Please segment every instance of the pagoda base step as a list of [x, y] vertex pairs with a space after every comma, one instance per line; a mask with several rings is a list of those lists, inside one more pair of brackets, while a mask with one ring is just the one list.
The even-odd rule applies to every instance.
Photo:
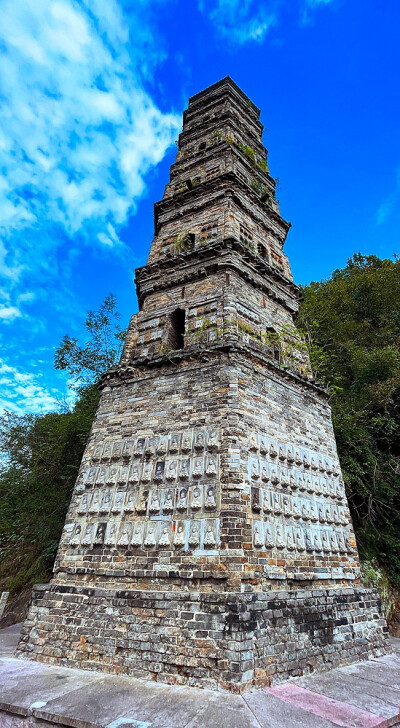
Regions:
[[18, 655], [47, 663], [132, 676], [161, 682], [240, 692], [250, 688], [275, 684], [292, 677], [322, 671], [384, 653], [388, 650], [387, 627], [381, 614], [379, 598], [374, 590], [362, 587], [234, 593], [167, 591], [121, 590], [52, 583], [34, 588], [33, 599], [18, 648]]

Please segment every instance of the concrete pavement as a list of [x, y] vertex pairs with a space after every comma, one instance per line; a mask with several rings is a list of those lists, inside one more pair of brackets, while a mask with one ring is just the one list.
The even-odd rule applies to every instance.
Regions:
[[0, 728], [49, 728], [53, 726], [70, 726], [74, 728], [217, 728], [327, 728], [387, 728], [400, 724], [399, 714], [400, 692], [400, 640], [392, 640], [393, 654], [365, 662], [298, 679], [267, 689], [237, 695], [185, 687], [172, 687], [125, 677], [44, 665], [40, 663], [13, 658], [13, 651], [18, 640], [20, 624], [0, 631]]

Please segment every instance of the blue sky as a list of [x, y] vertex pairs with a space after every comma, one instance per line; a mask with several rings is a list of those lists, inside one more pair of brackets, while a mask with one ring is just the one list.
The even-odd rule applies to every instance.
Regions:
[[124, 324], [138, 307], [132, 282], [134, 268], [145, 263], [153, 232], [153, 203], [162, 197], [188, 97], [229, 74], [261, 109], [272, 176], [280, 177], [279, 197], [283, 216], [293, 224], [286, 246], [296, 283], [325, 278], [355, 252], [389, 257], [400, 252], [400, 109], [399, 98], [400, 46], [398, 39], [400, 5], [392, 0], [218, 0], [3, 0], [0, 33], [1, 164], [0, 199], [0, 406], [19, 412], [42, 412], [56, 408], [69, 391], [67, 377], [53, 369], [54, 350], [65, 333], [80, 337], [87, 309], [96, 309], [109, 291], [117, 294]]

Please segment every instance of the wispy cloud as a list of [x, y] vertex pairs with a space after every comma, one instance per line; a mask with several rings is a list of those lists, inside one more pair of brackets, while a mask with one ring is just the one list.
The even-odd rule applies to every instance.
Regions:
[[[49, 275], [53, 263], [46, 257], [69, 239], [118, 250], [121, 246], [119, 231], [144, 191], [146, 173], [161, 160], [176, 134], [179, 120], [173, 113], [162, 113], [145, 89], [143, 75], [160, 60], [160, 54], [140, 18], [130, 13], [130, 28], [117, 1], [83, 0], [3, 0], [0, 32], [1, 69], [0, 93], [3, 110], [2, 128], [0, 134], [0, 157], [4, 176], [0, 188], [0, 274], [15, 282], [29, 269], [40, 267]], [[143, 14], [147, 3], [143, 1], [139, 5]]]
[[[285, 0], [199, 0], [199, 10], [208, 15], [216, 32], [223, 37], [232, 45], [241, 45], [252, 41], [259, 42], [263, 41], [268, 32], [275, 26], [279, 24], [285, 5]], [[301, 24], [307, 24], [310, 12], [319, 6], [328, 5], [336, 0], [299, 0], [299, 6]]]
[[397, 204], [400, 200], [400, 168], [398, 168], [396, 174], [396, 184], [394, 189], [392, 193], [382, 202], [377, 211], [376, 216], [376, 224], [379, 225], [384, 224], [393, 211]]
[[57, 394], [56, 390], [51, 391], [44, 386], [40, 381], [40, 376], [36, 376], [29, 372], [25, 372], [7, 364], [5, 361], [0, 359], [0, 413], [6, 409], [17, 414], [31, 413], [38, 414], [52, 410], [60, 406], [60, 402], [57, 398]]

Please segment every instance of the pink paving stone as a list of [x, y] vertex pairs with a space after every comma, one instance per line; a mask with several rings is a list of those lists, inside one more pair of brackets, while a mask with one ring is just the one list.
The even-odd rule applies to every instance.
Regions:
[[371, 728], [379, 726], [382, 728], [387, 724], [386, 718], [362, 710], [346, 703], [327, 697], [293, 684], [284, 684], [265, 690], [284, 701], [295, 705], [305, 711], [326, 719], [343, 728]]

